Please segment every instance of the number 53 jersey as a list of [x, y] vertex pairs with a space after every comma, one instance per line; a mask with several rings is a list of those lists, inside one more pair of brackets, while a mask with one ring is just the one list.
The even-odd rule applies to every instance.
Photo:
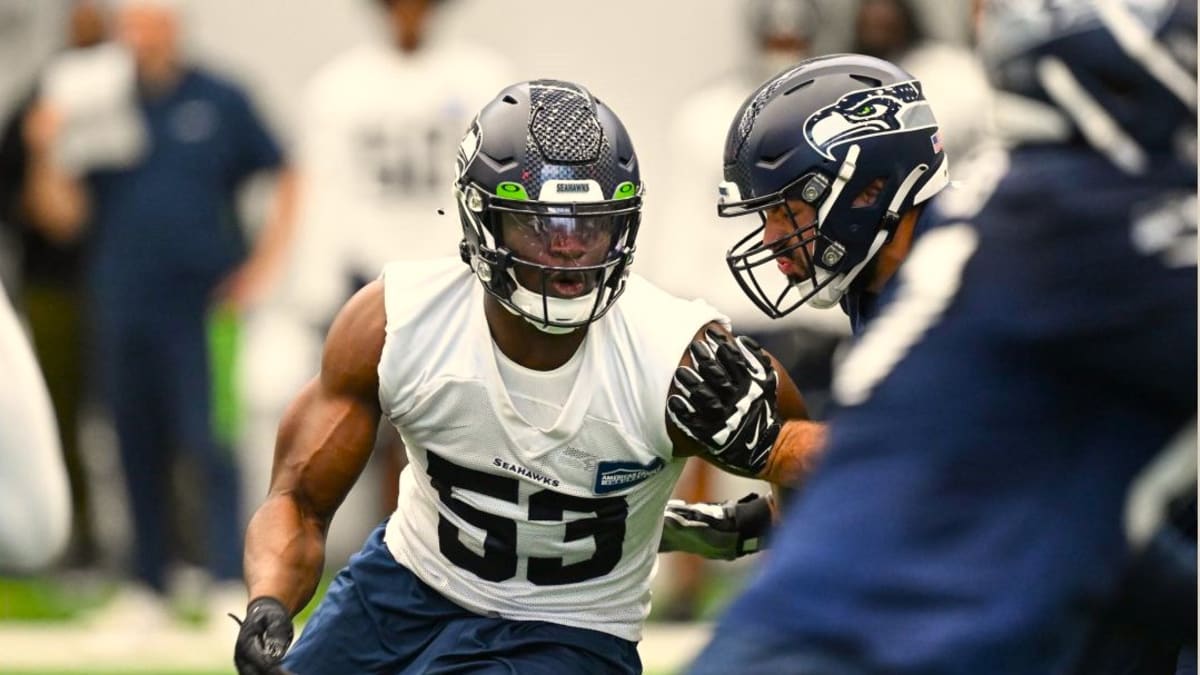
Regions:
[[663, 510], [684, 463], [673, 457], [665, 419], [667, 391], [676, 366], [693, 336], [706, 322], [727, 320], [709, 305], [676, 299], [634, 275], [628, 280], [625, 293], [605, 316], [593, 323], [572, 363], [577, 373], [563, 400], [534, 401], [551, 413], [536, 418], [551, 425], [542, 427], [523, 416], [530, 404], [515, 405], [502, 377], [484, 313], [485, 290], [458, 259], [393, 263], [384, 270], [387, 335], [379, 367], [381, 406], [404, 440], [410, 464], [401, 476], [397, 508], [387, 525], [385, 542], [397, 561], [450, 600], [481, 615], [550, 622], [605, 632], [635, 642], [649, 609], [649, 589], [660, 535]]

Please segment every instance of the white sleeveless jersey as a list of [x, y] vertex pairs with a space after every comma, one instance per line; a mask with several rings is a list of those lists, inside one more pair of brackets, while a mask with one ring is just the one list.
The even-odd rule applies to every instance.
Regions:
[[457, 258], [391, 263], [384, 270], [387, 335], [379, 367], [381, 406], [405, 441], [410, 465], [401, 475], [398, 505], [387, 526], [385, 540], [396, 560], [450, 600], [476, 613], [518, 620], [538, 620], [596, 630], [636, 642], [649, 609], [649, 593], [665, 505], [684, 463], [673, 458], [665, 420], [665, 404], [672, 375], [691, 338], [706, 322], [727, 320], [704, 302], [679, 300], [634, 275], [613, 308], [589, 328], [575, 384], [551, 428], [539, 428], [520, 417], [503, 385], [484, 313], [484, 288]]

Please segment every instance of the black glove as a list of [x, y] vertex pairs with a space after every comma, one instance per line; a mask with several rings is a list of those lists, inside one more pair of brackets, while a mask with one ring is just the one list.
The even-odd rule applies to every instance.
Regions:
[[682, 431], [708, 449], [710, 458], [724, 468], [740, 475], [757, 476], [765, 466], [770, 451], [780, 431], [776, 402], [777, 376], [767, 353], [749, 337], [740, 336], [735, 339], [709, 329], [702, 340], [693, 341], [689, 348], [695, 367], [680, 366], [676, 371], [667, 405], [668, 416]]
[[752, 493], [735, 502], [731, 500], [721, 503], [686, 503], [681, 500], [669, 500], [664, 515], [664, 527], [659, 548], [660, 552], [680, 551], [695, 554], [710, 559], [731, 560], [766, 548], [766, 536], [772, 525], [770, 498]]
[[239, 621], [240, 629], [235, 648], [234, 661], [239, 675], [286, 675], [288, 671], [280, 665], [283, 657], [293, 638], [294, 632], [291, 616], [286, 607], [277, 599], [265, 596], [256, 598], [248, 604], [245, 621]]

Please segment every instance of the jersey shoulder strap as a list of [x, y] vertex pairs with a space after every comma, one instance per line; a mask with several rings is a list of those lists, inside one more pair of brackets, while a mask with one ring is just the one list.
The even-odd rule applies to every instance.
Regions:
[[607, 363], [618, 364], [637, 391], [629, 400], [640, 401], [641, 427], [655, 447], [665, 449], [671, 448], [666, 425], [666, 400], [674, 372], [693, 337], [707, 323], [715, 321], [728, 328], [731, 324], [727, 317], [703, 300], [685, 300], [669, 294], [638, 275], [631, 275], [627, 282], [626, 290], [614, 307], [611, 319], [603, 325], [608, 337], [603, 346], [606, 353], [602, 358]]
[[483, 311], [473, 293], [479, 286], [468, 268], [456, 257], [392, 262], [385, 266], [382, 275], [386, 316], [385, 341], [378, 369], [381, 407], [391, 420], [396, 421], [413, 405], [413, 395], [429, 371], [429, 365], [450, 354], [463, 336], [469, 335], [468, 329], [473, 310]]

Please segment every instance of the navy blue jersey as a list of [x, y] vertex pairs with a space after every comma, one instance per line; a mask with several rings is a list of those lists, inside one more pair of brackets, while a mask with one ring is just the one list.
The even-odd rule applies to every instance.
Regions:
[[278, 168], [282, 163], [281, 151], [241, 90], [232, 84], [198, 69], [188, 68], [172, 90], [157, 96], [142, 93], [137, 101], [150, 144], [144, 157], [128, 168], [99, 170], [89, 175], [93, 205], [91, 243], [94, 251], [90, 282], [93, 289], [113, 312], [148, 302], [206, 302], [210, 288], [239, 262], [244, 253], [242, 234], [235, 215], [237, 188], [255, 171]]
[[[1054, 673], [1076, 658], [1096, 610], [1110, 599], [1128, 555], [1121, 523], [1126, 491], [1133, 477], [1197, 411], [1195, 168], [1157, 165], [1145, 178], [1127, 177], [1087, 150], [1027, 147], [1010, 155], [995, 153], [966, 175], [979, 180], [938, 198], [929, 222], [900, 271], [878, 299], [876, 313], [837, 373], [834, 390], [842, 407], [833, 418], [827, 455], [784, 521], [760, 576], [730, 610], [692, 672], [715, 672], [722, 648], [744, 640], [763, 652], [784, 650], [816, 673]], [[752, 653], [738, 665], [738, 673], [769, 672], [759, 666]]]

